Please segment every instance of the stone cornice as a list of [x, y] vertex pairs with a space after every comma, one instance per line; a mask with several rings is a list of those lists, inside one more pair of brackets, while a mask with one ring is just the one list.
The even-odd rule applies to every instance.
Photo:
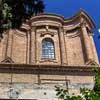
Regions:
[[94, 23], [90, 17], [84, 10], [80, 9], [80, 11], [75, 15], [69, 18], [67, 18], [67, 19], [62, 16], [54, 14], [47, 14], [47, 13], [36, 15], [38, 16], [34, 16], [28, 21], [33, 22], [35, 22], [41, 20], [43, 20], [47, 18], [49, 20], [57, 21], [62, 23], [63, 24], [74, 22], [76, 22], [77, 19], [80, 19], [81, 16], [84, 20], [85, 18], [87, 22], [88, 20], [88, 22], [92, 28], [95, 28], [95, 24]]
[[31, 19], [26, 21], [26, 23], [23, 23], [21, 27], [21, 29], [25, 30], [29, 30], [30, 29], [33, 22], [35, 22], [47, 20], [54, 21], [61, 24], [63, 26], [64, 25], [65, 26], [71, 23], [73, 23], [77, 21], [78, 20], [80, 21], [77, 23], [81, 23], [81, 18], [83, 18], [87, 23], [88, 21], [88, 23], [91, 27], [91, 29], [94, 29], [95, 27], [95, 25], [93, 21], [90, 17], [85, 11], [81, 9], [77, 14], [69, 18], [65, 18], [62, 16], [55, 14], [50, 14], [46, 13], [37, 15], [38, 16], [33, 16]]
[[33, 22], [38, 20], [42, 20], [48, 18], [46, 19], [50, 19], [54, 21], [55, 20], [56, 21], [60, 21], [62, 23], [64, 21], [64, 17], [59, 15], [54, 14], [42, 13], [44, 14], [40, 14], [36, 16], [33, 16], [30, 20], [30, 22]]
[[50, 73], [54, 74], [58, 74], [56, 73], [61, 74], [71, 73], [72, 71], [73, 74], [76, 73], [78, 74], [78, 72], [81, 73], [90, 73], [88, 72], [93, 73], [93, 70], [94, 66], [86, 65], [81, 66], [83, 65], [80, 66], [70, 66], [66, 65], [68, 66], [64, 65], [65, 66], [61, 65], [38, 65], [24, 64], [0, 64], [0, 72], [5, 73], [13, 73], [11, 72], [16, 73], [34, 73], [35, 71], [35, 74], [39, 74], [37, 73], [42, 74], [50, 74], [48, 73], [52, 74]]

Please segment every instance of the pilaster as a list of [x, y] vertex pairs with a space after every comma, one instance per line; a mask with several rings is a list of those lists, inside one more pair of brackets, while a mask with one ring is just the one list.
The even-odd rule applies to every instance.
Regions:
[[85, 49], [84, 53], [85, 51], [86, 53], [86, 58], [87, 56], [86, 61], [87, 62], [91, 59], [93, 59], [92, 48], [91, 47], [90, 40], [86, 27], [86, 23], [84, 22], [81, 23], [82, 35]]
[[30, 62], [31, 64], [35, 64], [36, 60], [36, 31], [35, 33], [36, 28], [34, 27], [32, 27], [30, 35], [30, 51], [31, 49], [30, 54]]
[[[90, 37], [91, 44], [93, 55], [94, 60], [93, 58], [93, 60], [98, 64], [99, 64], [99, 61], [98, 56], [96, 50], [95, 44], [93, 39], [93, 35], [88, 36]], [[93, 34], [93, 33], [92, 32], [92, 34]]]
[[27, 44], [26, 49], [26, 63], [29, 64], [30, 62], [30, 31], [28, 29], [26, 36], [27, 36], [27, 40], [26, 43], [27, 41], [26, 46]]
[[13, 38], [13, 33], [12, 35], [13, 31], [14, 30], [9, 30], [8, 33], [8, 38], [7, 36], [8, 40], [7, 38], [6, 51], [6, 57], [11, 57], [12, 55], [12, 46], [13, 40], [12, 42]]
[[64, 39], [65, 41], [64, 36], [64, 31], [62, 27], [59, 27], [59, 35], [60, 45], [60, 49], [61, 59], [61, 63], [62, 65], [66, 65], [67, 63], [67, 58], [66, 55], [67, 57], [66, 52], [66, 48], [65, 43]]

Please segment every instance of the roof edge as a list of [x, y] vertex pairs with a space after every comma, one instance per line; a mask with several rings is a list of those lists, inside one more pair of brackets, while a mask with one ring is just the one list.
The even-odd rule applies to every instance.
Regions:
[[80, 10], [73, 16], [68, 18], [64, 18], [64, 16], [58, 14], [52, 13], [42, 13], [32, 17], [28, 20], [26, 24], [30, 23], [32, 20], [41, 18], [46, 17], [47, 17], [50, 18], [48, 17], [52, 18], [57, 19], [61, 21], [61, 23], [64, 23], [72, 21], [76, 21], [76, 19], [81, 17], [85, 17], [91, 26], [92, 30], [93, 29], [96, 27], [93, 20], [92, 19], [87, 13], [87, 12], [80, 8]]
[[81, 8], [80, 9], [74, 16], [67, 18], [65, 18], [65, 21], [70, 21], [74, 20], [78, 17], [84, 16], [89, 22], [92, 26], [92, 28], [95, 28], [96, 27], [93, 20], [92, 19], [88, 14], [86, 11]]

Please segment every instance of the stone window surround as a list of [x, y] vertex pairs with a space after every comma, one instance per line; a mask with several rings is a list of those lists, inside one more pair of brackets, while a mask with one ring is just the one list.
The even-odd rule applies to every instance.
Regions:
[[[52, 36], [50, 33], [50, 32], [45, 32], [47, 33], [43, 36], [41, 37], [40, 35], [40, 38], [41, 42], [40, 40], [39, 45], [41, 46], [40, 49], [39, 53], [40, 51], [39, 55], [40, 53], [39, 62], [41, 63], [45, 62], [49, 62], [58, 63], [57, 55], [56, 50], [57, 52], [57, 44], [55, 39], [55, 35]], [[54, 59], [41, 59], [42, 57], [42, 41], [45, 39], [47, 38], [51, 39], [54, 43], [54, 51], [55, 49], [54, 54]], [[53, 32], [51, 32], [51, 33], [52, 33]], [[40, 32], [40, 34], [41, 34], [41, 33]], [[54, 34], [55, 34], [55, 33], [54, 32]]]

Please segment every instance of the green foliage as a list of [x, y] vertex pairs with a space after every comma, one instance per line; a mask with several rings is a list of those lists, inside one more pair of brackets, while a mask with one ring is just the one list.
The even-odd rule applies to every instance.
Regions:
[[85, 89], [81, 89], [81, 92], [85, 99], [88, 100], [100, 100], [100, 98], [99, 94], [92, 90], [87, 89], [83, 88]]
[[[7, 3], [3, 3], [2, 8], [0, 11], [0, 33], [4, 32], [6, 30], [12, 27], [11, 19], [12, 19], [11, 9], [8, 5]], [[0, 35], [3, 36], [1, 34]]]
[[95, 77], [95, 83], [94, 90], [100, 97], [100, 68], [95, 68], [94, 70], [96, 74]]
[[43, 13], [44, 11], [45, 6], [43, 2], [43, 0], [4, 0], [0, 1], [0, 33], [2, 33], [7, 30], [11, 28], [19, 28], [21, 24], [21, 23], [26, 21], [26, 19], [28, 19], [34, 15], [36, 15], [40, 13]]
[[2, 12], [3, 20], [3, 26], [2, 24], [3, 29], [7, 30], [8, 29], [12, 27], [11, 22], [12, 15], [10, 11], [11, 11], [11, 9], [8, 5], [7, 3], [4, 3]]
[[84, 99], [80, 96], [69, 96], [69, 95], [68, 91], [59, 87], [55, 86], [56, 90], [56, 96], [61, 100], [82, 100]]
[[59, 98], [63, 100], [64, 99], [68, 96], [68, 91], [56, 86], [55, 86], [57, 94], [56, 94]]

